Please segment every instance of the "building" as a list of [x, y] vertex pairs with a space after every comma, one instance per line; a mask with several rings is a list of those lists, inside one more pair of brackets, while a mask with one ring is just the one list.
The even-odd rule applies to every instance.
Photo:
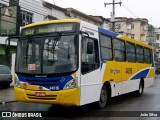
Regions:
[[120, 17], [116, 17], [115, 20], [115, 32], [117, 32], [132, 38], [138, 40], [143, 41], [141, 42], [146, 42], [147, 44], [148, 40], [147, 42], [148, 33], [148, 29], [149, 23], [148, 25], [148, 20], [144, 18], [135, 18], [137, 19], [132, 18]]
[[105, 18], [102, 16], [92, 16], [91, 14], [91, 17], [98, 19], [103, 22], [102, 23], [100, 26], [101, 26], [101, 27], [109, 30], [110, 28], [110, 23], [111, 23], [110, 19], [106, 18]]

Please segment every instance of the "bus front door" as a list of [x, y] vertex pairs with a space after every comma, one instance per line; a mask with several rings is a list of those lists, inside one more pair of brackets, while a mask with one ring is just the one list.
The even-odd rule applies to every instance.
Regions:
[[98, 101], [99, 99], [101, 87], [100, 80], [100, 65], [99, 54], [98, 41], [99, 40], [88, 37], [84, 37], [82, 38], [81, 47], [81, 62], [82, 60], [81, 67], [81, 84], [80, 82], [81, 88], [80, 105], [82, 105], [93, 102]]

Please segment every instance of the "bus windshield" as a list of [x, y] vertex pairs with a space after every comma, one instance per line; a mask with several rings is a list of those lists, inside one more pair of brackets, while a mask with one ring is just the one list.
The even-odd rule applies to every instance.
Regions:
[[76, 70], [77, 69], [78, 59], [78, 41], [76, 35], [61, 35], [60, 33], [52, 36], [48, 36], [38, 37], [39, 36], [33, 37], [22, 37], [18, 44], [17, 58], [16, 63], [16, 72], [22, 73], [37, 74], [48, 74], [61, 73], [72, 72]]

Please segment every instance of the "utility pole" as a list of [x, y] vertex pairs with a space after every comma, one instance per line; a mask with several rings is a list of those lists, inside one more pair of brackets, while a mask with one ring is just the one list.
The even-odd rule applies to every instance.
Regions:
[[115, 31], [115, 5], [118, 4], [121, 6], [122, 2], [121, 1], [116, 3], [115, 4], [115, 0], [113, 0], [113, 3], [104, 3], [105, 8], [107, 4], [108, 5], [112, 5], [113, 6], [113, 10], [111, 16], [112, 20], [111, 18], [112, 26], [112, 31]]

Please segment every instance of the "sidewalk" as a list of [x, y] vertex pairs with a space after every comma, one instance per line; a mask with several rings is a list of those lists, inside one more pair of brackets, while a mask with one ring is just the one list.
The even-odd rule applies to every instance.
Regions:
[[4, 103], [14, 102], [14, 90], [12, 89], [14, 89], [12, 85], [10, 88], [4, 89], [0, 89], [0, 104], [6, 104]]

